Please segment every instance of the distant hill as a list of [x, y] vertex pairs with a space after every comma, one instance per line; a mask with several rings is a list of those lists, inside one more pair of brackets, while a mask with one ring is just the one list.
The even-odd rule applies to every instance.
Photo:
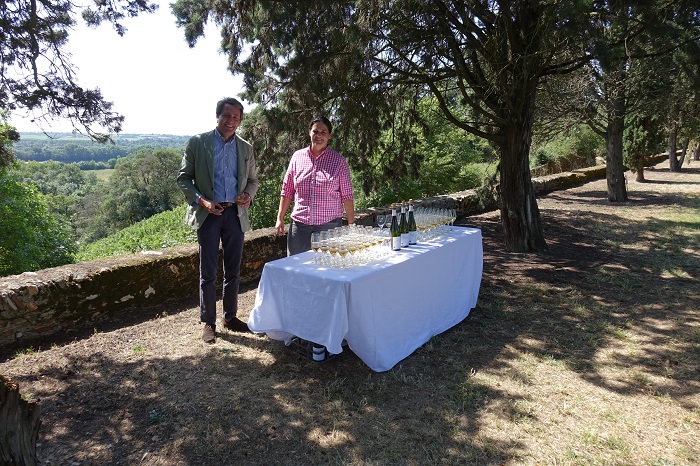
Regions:
[[73, 133], [53, 133], [49, 136], [43, 133], [20, 133], [20, 140], [13, 145], [16, 158], [20, 160], [41, 162], [52, 160], [64, 163], [77, 163], [86, 169], [112, 168], [117, 159], [144, 149], [174, 149], [178, 151], [183, 151], [189, 136], [183, 136], [148, 134], [120, 134], [113, 136], [114, 143], [99, 144], [82, 135]]

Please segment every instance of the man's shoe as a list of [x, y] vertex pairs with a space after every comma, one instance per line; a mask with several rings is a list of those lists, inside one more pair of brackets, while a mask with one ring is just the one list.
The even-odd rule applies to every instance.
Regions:
[[204, 327], [202, 338], [203, 341], [210, 344], [215, 343], [216, 338], [215, 334], [216, 328], [216, 326], [212, 324], [205, 324]]
[[248, 325], [244, 322], [237, 318], [233, 318], [232, 320], [228, 321], [224, 321], [223, 327], [234, 332], [245, 333], [249, 333], [250, 331]]

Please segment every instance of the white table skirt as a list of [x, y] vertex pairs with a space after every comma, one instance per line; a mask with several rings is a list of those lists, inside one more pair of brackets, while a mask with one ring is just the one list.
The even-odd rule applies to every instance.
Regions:
[[346, 270], [323, 267], [313, 264], [313, 252], [308, 252], [269, 262], [264, 267], [257, 292], [255, 305], [247, 322], [251, 330], [288, 344], [293, 336], [326, 346], [330, 353], [341, 353], [344, 339], [351, 350], [375, 371], [387, 371], [434, 336], [452, 327], [464, 319], [477, 302], [483, 267], [481, 230], [472, 228], [449, 227], [449, 231], [437, 239], [394, 252], [389, 257]]

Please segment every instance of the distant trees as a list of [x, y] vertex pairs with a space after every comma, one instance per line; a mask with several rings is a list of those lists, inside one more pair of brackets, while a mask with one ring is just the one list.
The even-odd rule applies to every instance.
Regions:
[[6, 123], [4, 115], [0, 113], [0, 276], [64, 264], [72, 261], [76, 246], [72, 239], [71, 232], [48, 211], [45, 198], [36, 188], [18, 181], [10, 169], [14, 162], [12, 143], [18, 136], [15, 130]]
[[181, 153], [170, 149], [157, 149], [155, 150], [145, 150], [121, 159], [117, 163], [114, 171], [99, 192], [93, 191], [83, 198], [79, 225], [84, 232], [84, 239], [89, 243], [161, 212], [173, 209], [184, 202], [182, 194], [174, 181], [180, 164]]
[[[80, 170], [77, 164], [65, 164], [53, 161], [45, 162], [30, 162], [18, 161], [6, 175], [18, 185], [12, 187], [12, 193], [24, 193], [25, 197], [38, 197], [43, 210], [61, 232], [68, 234], [72, 241], [85, 244], [107, 236], [155, 214], [170, 210], [182, 204], [184, 199], [176, 185], [175, 179], [181, 156], [179, 151], [171, 149], [143, 150], [120, 159], [113, 173], [106, 182], [98, 179], [95, 174], [89, 171]], [[4, 224], [16, 219], [12, 216], [0, 220]]]
[[96, 143], [87, 138], [61, 133], [50, 139], [42, 134], [30, 133], [22, 133], [20, 140], [14, 143], [14, 151], [17, 159], [28, 161], [46, 161], [51, 160], [66, 163], [79, 163], [82, 169], [96, 169], [113, 168], [117, 159], [142, 150], [165, 148], [170, 148], [181, 152], [184, 148], [188, 138], [187, 136], [175, 136], [121, 135], [113, 137], [113, 144], [102, 144]]
[[[674, 63], [676, 56], [697, 57], [700, 38], [700, 10], [696, 2], [681, 0], [623, 1], [594, 1], [591, 6], [589, 26], [582, 32], [591, 59], [580, 69], [570, 75], [560, 76], [547, 82], [548, 98], [542, 110], [556, 109], [556, 117], [550, 115], [546, 117], [571, 124], [586, 123], [606, 141], [607, 191], [609, 201], [626, 201], [627, 195], [624, 173], [626, 162], [643, 180], [643, 157], [660, 148], [663, 132], [672, 134], [674, 109], [684, 106], [686, 101], [693, 98], [699, 82], [673, 93], [689, 76], [697, 75], [698, 63], [681, 71], [680, 66]], [[668, 146], [673, 146], [671, 164], [672, 171], [676, 144], [674, 139]]]

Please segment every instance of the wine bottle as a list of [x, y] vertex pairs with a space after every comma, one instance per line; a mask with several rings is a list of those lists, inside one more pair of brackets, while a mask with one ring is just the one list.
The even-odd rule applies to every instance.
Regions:
[[415, 219], [414, 212], [413, 200], [409, 198], [408, 207], [408, 221], [409, 243], [411, 246], [417, 244], [417, 227]]
[[396, 205], [394, 202], [391, 207], [392, 207], [392, 217], [390, 227], [391, 242], [391, 246], [392, 250], [396, 251], [401, 249], [401, 233], [398, 222], [396, 209]]
[[406, 205], [405, 201], [402, 201], [401, 208], [401, 214], [399, 222], [400, 233], [401, 237], [401, 247], [409, 247], [409, 235], [408, 224], [406, 216]]

